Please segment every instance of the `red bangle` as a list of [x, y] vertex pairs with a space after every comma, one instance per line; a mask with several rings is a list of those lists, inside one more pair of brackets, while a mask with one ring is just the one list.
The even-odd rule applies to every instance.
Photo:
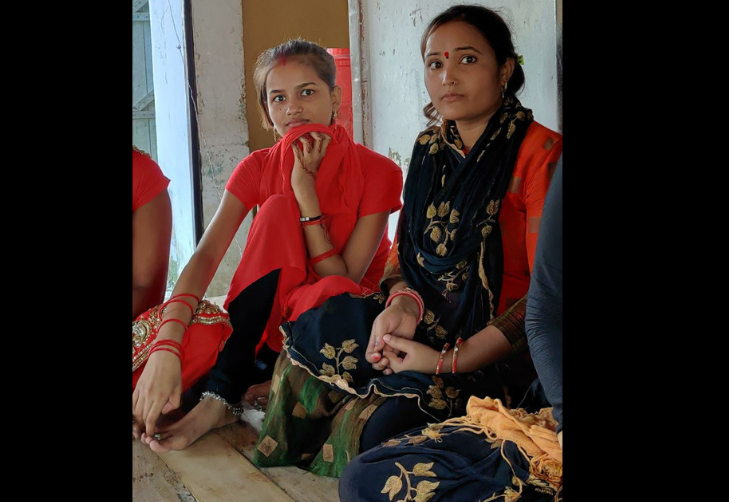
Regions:
[[149, 353], [150, 357], [154, 352], [159, 351], [166, 351], [172, 353], [177, 356], [181, 363], [182, 363], [182, 358], [180, 354], [180, 353], [171, 349], [165, 347], [161, 347], [157, 346], [152, 348]]
[[161, 317], [168, 304], [173, 303], [182, 303], [188, 306], [191, 312], [191, 315], [194, 316], [194, 311], [192, 306], [187, 302], [181, 299], [177, 298], [173, 298], [163, 303], [163, 306], [160, 312], [160, 317]]
[[408, 287], [406, 287], [391, 294], [388, 298], [386, 302], [385, 308], [389, 307], [394, 299], [398, 296], [408, 296], [414, 299], [418, 305], [419, 309], [418, 324], [422, 321], [424, 314], [425, 309], [424, 307], [424, 303], [421, 296], [414, 290]]
[[176, 322], [182, 325], [185, 329], [185, 333], [187, 333], [188, 329], [188, 325], [186, 324], [182, 321], [178, 319], [173, 318], [171, 319], [167, 319], [162, 321], [157, 328], [157, 332], [159, 332], [162, 326], [167, 323], [170, 322]]
[[318, 263], [335, 255], [338, 254], [338, 250], [336, 248], [332, 248], [332, 249], [328, 251], [310, 259], [309, 261], [309, 265], [313, 268], [314, 265]]
[[304, 227], [312, 225], [316, 225], [321, 224], [323, 220], [320, 218], [318, 219], [311, 220], [305, 221], [300, 223], [301, 226]]
[[437, 366], [436, 370], [435, 375], [439, 375], [441, 371], [444, 360], [444, 357], [446, 352], [450, 345], [450, 343], [446, 342], [442, 349]]
[[170, 339], [164, 339], [162, 340], [156, 340], [152, 346], [152, 347], [159, 346], [169, 346], [178, 350], [182, 353], [182, 344], [174, 340]]
[[457, 355], [460, 347], [463, 342], [463, 340], [460, 336], [456, 341], [454, 347], [452, 365], [452, 373], [455, 374], [457, 373]]
[[201, 301], [200, 298], [193, 294], [181, 293], [179, 294], [173, 295], [170, 299], [170, 300], [183, 296], [187, 296], [195, 298], [198, 303]]

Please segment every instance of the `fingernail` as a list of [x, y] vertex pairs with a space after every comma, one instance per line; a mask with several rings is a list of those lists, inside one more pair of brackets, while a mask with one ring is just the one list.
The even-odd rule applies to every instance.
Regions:
[[384, 334], [383, 339], [386, 343], [389, 343], [391, 338], [391, 336], [389, 335], [385, 335]]
[[373, 356], [373, 360], [374, 358], [377, 362], [381, 357], [379, 353], [375, 353]]
[[379, 339], [376, 339], [376, 340], [374, 344], [375, 349], [379, 344]]

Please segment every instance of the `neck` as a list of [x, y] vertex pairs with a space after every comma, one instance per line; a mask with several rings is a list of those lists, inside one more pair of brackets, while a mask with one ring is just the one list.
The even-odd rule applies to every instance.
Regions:
[[456, 120], [455, 123], [465, 148], [469, 151], [471, 150], [476, 142], [484, 132], [491, 118], [499, 108], [501, 103], [484, 117], [472, 120]]

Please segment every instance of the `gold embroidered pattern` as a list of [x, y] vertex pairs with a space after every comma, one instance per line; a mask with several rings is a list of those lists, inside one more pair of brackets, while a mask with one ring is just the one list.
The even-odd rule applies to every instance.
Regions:
[[429, 335], [446, 340], [448, 333], [443, 327], [439, 325], [440, 318], [439, 316], [436, 320], [434, 311], [427, 309], [426, 310], [423, 321], [425, 322], [426, 327], [426, 331]]
[[412, 471], [408, 471], [401, 463], [395, 462], [400, 471], [400, 475], [393, 475], [388, 478], [380, 493], [387, 493], [390, 501], [398, 494], [402, 491], [404, 478], [407, 488], [404, 497], [398, 500], [398, 502], [405, 502], [409, 501], [420, 502], [425, 502], [435, 495], [435, 490], [441, 483], [422, 480], [413, 488], [410, 476], [431, 477], [436, 477], [436, 474], [430, 470], [434, 464], [433, 462], [427, 463], [416, 463]]
[[[319, 352], [323, 354], [328, 359], [333, 359], [337, 367], [324, 363], [319, 371], [322, 380], [335, 384], [341, 388], [346, 388], [348, 383], [353, 383], [353, 378], [348, 371], [344, 371], [340, 374], [339, 372], [340, 368], [344, 370], [355, 370], [357, 367], [358, 359], [352, 356], [347, 355], [340, 361], [343, 352], [350, 355], [359, 345], [355, 343], [355, 339], [350, 339], [343, 342], [342, 347], [337, 349], [327, 343]], [[344, 380], [344, 382], [339, 381]]]
[[[133, 339], [133, 371], [140, 367], [147, 359], [153, 343], [157, 336], [158, 327], [162, 321], [163, 312], [161, 310], [162, 304], [152, 308], [146, 316], [133, 321], [132, 325]], [[198, 305], [190, 325], [198, 324], [203, 325], [212, 325], [220, 323], [232, 328], [228, 315], [216, 305], [204, 299]], [[224, 339], [221, 343], [221, 350], [227, 339]]]
[[452, 416], [455, 409], [460, 409], [463, 405], [462, 399], [458, 398], [461, 391], [452, 387], [445, 387], [443, 380], [439, 376], [433, 375], [432, 378], [436, 385], [431, 385], [426, 393], [433, 398], [428, 402], [428, 406], [438, 410], [448, 409], [448, 416]]

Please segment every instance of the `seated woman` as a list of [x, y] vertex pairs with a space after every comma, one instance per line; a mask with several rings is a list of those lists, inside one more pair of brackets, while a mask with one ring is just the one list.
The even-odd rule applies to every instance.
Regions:
[[[235, 421], [241, 412], [241, 395], [254, 382], [256, 352], [280, 352], [283, 340], [278, 328], [283, 321], [296, 320], [304, 311], [320, 305], [330, 296], [348, 293], [362, 296], [377, 291], [391, 244], [385, 233], [389, 214], [401, 208], [402, 172], [394, 162], [353, 142], [335, 119], [341, 100], [341, 89], [335, 85], [336, 68], [332, 57], [319, 45], [297, 38], [266, 51], [258, 58], [254, 75], [264, 127], [273, 129], [283, 137], [272, 147], [254, 152], [239, 164], [230, 179], [217, 212], [174, 288], [173, 302], [167, 305], [154, 343], [167, 343], [171, 350], [154, 352], [147, 360], [133, 394], [134, 425], [145, 442], [158, 452], [184, 448], [209, 430]], [[251, 227], [245, 249], [225, 300], [233, 330], [226, 342], [224, 335], [212, 338], [223, 345], [206, 383], [201, 402], [186, 416], [174, 424], [157, 429], [157, 417], [179, 406], [182, 389], [181, 371], [187, 363], [188, 353], [180, 354], [178, 342], [194, 338], [187, 333], [192, 314], [245, 216], [255, 204], [260, 207]], [[264, 378], [270, 380], [272, 364]]]
[[433, 123], [440, 123], [418, 135], [411, 158], [397, 240], [382, 287], [383, 293], [361, 298], [343, 294], [283, 325], [286, 351], [280, 355], [273, 377], [268, 411], [253, 460], [261, 467], [297, 464], [319, 474], [338, 477], [346, 464], [358, 454], [406, 430], [463, 415], [470, 395], [497, 397], [508, 406], [518, 403], [537, 375], [528, 357], [524, 326], [525, 303], [543, 203], [552, 169], [562, 151], [561, 136], [534, 121], [531, 111], [523, 107], [514, 94], [524, 85], [524, 73], [515, 52], [508, 27], [498, 15], [480, 6], [455, 6], [435, 18], [426, 29], [420, 46], [425, 64], [425, 85], [432, 101], [424, 110]]
[[528, 342], [539, 377], [528, 396], [516, 410], [507, 410], [498, 399], [472, 397], [467, 406], [468, 416], [413, 430], [364, 453], [347, 465], [340, 480], [339, 493], [341, 502], [381, 501], [385, 492], [391, 498], [439, 501], [524, 500], [549, 502], [561, 499], [562, 475], [562, 162], [560, 157], [546, 198], [527, 305], [526, 324]]
[[172, 224], [171, 205], [167, 187], [169, 182], [155, 161], [147, 154], [133, 146], [133, 226], [132, 262], [133, 284], [133, 320], [143, 312], [163, 301], [166, 287]]

